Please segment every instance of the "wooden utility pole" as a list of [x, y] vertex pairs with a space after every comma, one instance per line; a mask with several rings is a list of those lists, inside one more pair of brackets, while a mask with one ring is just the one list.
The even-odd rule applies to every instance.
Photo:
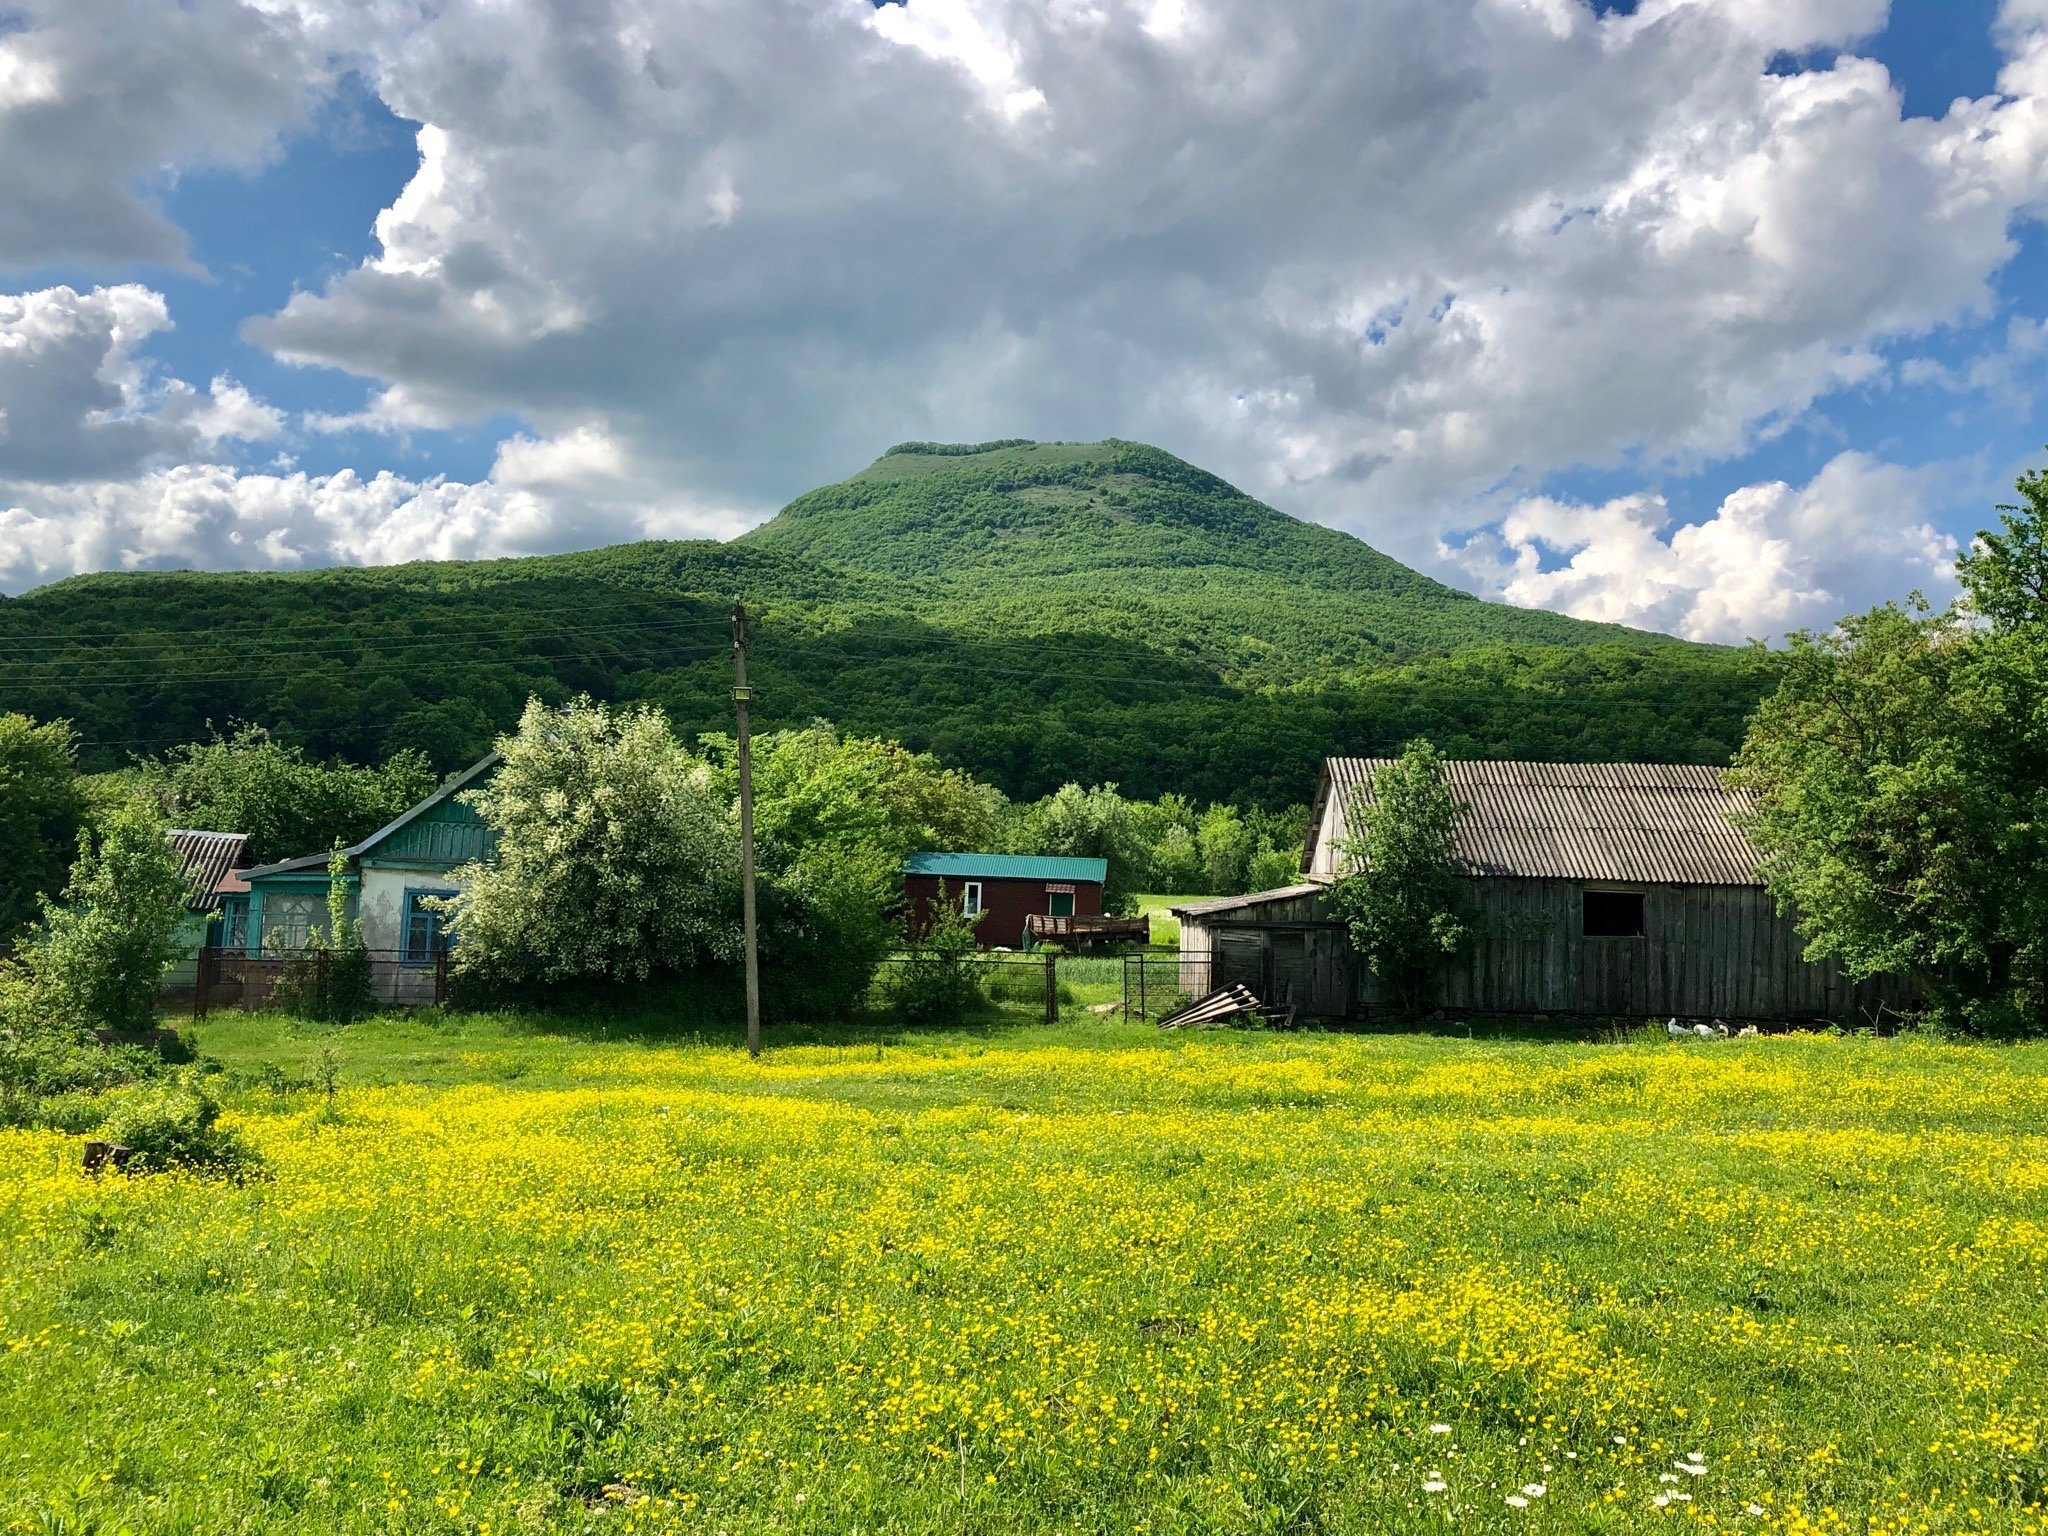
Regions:
[[760, 1057], [761, 1033], [757, 934], [750, 732], [748, 711], [752, 693], [746, 682], [747, 633], [745, 608], [736, 601], [732, 614], [735, 679], [733, 694], [736, 710], [742, 876], [747, 1045], [750, 1058]]

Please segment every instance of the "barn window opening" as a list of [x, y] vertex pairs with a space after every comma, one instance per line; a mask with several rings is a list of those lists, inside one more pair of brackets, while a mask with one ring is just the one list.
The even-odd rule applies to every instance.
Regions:
[[1073, 916], [1075, 897], [1071, 891], [1065, 892], [1054, 891], [1049, 896], [1049, 914], [1055, 916]]
[[979, 915], [983, 910], [982, 885], [978, 882], [968, 882], [963, 885], [962, 910], [964, 915], [973, 916]]
[[1588, 938], [1611, 938], [1640, 937], [1645, 934], [1645, 893], [1586, 890], [1582, 896], [1583, 935]]

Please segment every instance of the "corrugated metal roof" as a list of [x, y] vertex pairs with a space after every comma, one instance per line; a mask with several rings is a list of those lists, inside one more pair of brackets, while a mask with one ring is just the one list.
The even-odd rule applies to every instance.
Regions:
[[246, 854], [248, 835], [172, 828], [164, 834], [182, 860], [182, 872], [188, 884], [187, 909], [194, 911], [210, 911], [214, 905], [217, 888], [230, 871], [240, 867]]
[[912, 854], [905, 862], [904, 873], [939, 876], [946, 878], [1047, 880], [1101, 884], [1106, 881], [1107, 860], [1097, 858], [1029, 856], [981, 853], [925, 853]]
[[[1595, 764], [1454, 761], [1444, 764], [1447, 781], [1468, 807], [1459, 830], [1456, 853], [1468, 872], [1480, 875], [1615, 882], [1760, 886], [1757, 851], [1736, 823], [1745, 801], [1722, 783], [1721, 770], [1698, 765]], [[1389, 760], [1361, 758], [1327, 758], [1317, 801], [1336, 794], [1338, 837], [1346, 835], [1346, 813], [1356, 793], [1371, 799], [1373, 775]]]
[[1175, 905], [1168, 909], [1176, 917], [1198, 917], [1296, 899], [1321, 892], [1326, 886], [1320, 882], [1307, 882], [1266, 891], [1237, 896], [1213, 898]]

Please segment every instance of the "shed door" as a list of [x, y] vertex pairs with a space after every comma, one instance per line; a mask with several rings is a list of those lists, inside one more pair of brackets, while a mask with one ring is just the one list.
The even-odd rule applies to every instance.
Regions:
[[1265, 946], [1257, 933], [1223, 931], [1218, 935], [1215, 971], [1212, 986], [1218, 989], [1241, 983], [1258, 994], [1264, 986], [1263, 963]]
[[1292, 1006], [1304, 1012], [1310, 1008], [1308, 963], [1305, 934], [1298, 932], [1279, 932], [1272, 935], [1272, 972], [1268, 995], [1262, 1000], [1275, 1005]]

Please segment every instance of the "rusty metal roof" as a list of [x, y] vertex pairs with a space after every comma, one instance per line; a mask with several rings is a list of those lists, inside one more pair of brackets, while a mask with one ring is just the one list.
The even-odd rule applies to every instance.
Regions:
[[[1459, 830], [1456, 853], [1467, 872], [1477, 875], [1628, 883], [1760, 886], [1757, 851], [1736, 823], [1745, 801], [1723, 784], [1720, 769], [1691, 765], [1452, 761], [1444, 764], [1447, 781], [1468, 808]], [[1337, 836], [1345, 836], [1345, 814], [1356, 795], [1371, 799], [1373, 777], [1386, 759], [1327, 758], [1317, 797], [1317, 826], [1329, 795], [1338, 797]]]
[[216, 891], [229, 872], [243, 866], [249, 835], [172, 828], [164, 834], [182, 860], [182, 872], [188, 884], [187, 909], [194, 911], [210, 911], [216, 904]]

